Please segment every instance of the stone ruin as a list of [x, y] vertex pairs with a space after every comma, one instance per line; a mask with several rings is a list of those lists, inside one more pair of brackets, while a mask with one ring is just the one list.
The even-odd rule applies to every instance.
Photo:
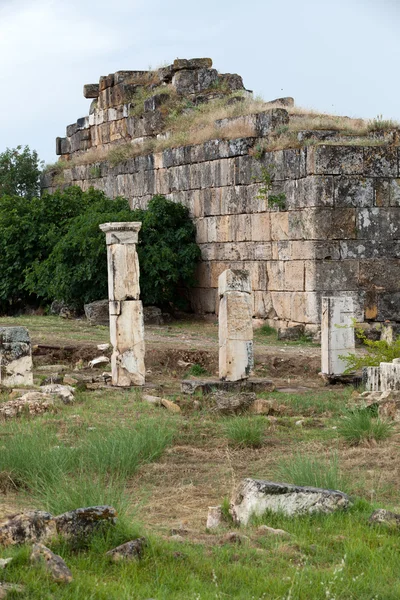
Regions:
[[32, 385], [33, 383], [31, 344], [29, 333], [27, 329], [19, 326], [13, 327], [0, 327], [0, 384], [8, 387], [12, 387], [16, 385]]
[[[57, 151], [62, 161], [55, 170], [45, 174], [42, 183], [43, 190], [53, 191], [60, 186], [77, 185], [86, 190], [91, 186], [104, 191], [109, 197], [125, 196], [133, 207], [145, 208], [153, 194], [162, 194], [188, 207], [196, 227], [202, 259], [197, 272], [197, 286], [192, 291], [192, 306], [196, 313], [217, 313], [219, 307], [218, 278], [225, 269], [249, 271], [252, 289], [252, 316], [264, 319], [275, 328], [299, 325], [307, 332], [314, 333], [320, 324], [322, 297], [349, 297], [353, 299], [355, 317], [358, 322], [400, 321], [400, 184], [398, 130], [363, 132], [363, 137], [331, 125], [323, 129], [300, 129], [306, 114], [293, 105], [293, 99], [282, 99], [256, 112], [214, 121], [214, 139], [195, 144], [168, 142], [171, 134], [165, 123], [169, 95], [175, 94], [192, 106], [226, 97], [237, 106], [248, 96], [239, 75], [220, 75], [213, 67], [210, 59], [176, 60], [171, 66], [154, 71], [122, 71], [100, 78], [99, 84], [85, 85], [84, 96], [93, 100], [88, 115], [68, 126], [66, 137], [57, 139]], [[266, 194], [260, 192], [264, 185], [263, 168], [273, 176], [272, 193], [286, 195], [283, 205], [270, 205]], [[128, 146], [138, 154], [113, 164], [106, 153]], [[165, 149], [155, 151], [148, 145], [162, 140]], [[293, 132], [288, 142], [280, 143], [282, 132]], [[136, 112], [144, 93], [146, 97], [142, 113]]]

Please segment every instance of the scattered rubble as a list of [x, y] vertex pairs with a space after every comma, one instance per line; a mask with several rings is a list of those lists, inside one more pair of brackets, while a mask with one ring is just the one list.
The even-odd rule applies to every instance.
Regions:
[[107, 552], [105, 556], [109, 556], [114, 562], [119, 562], [123, 560], [132, 560], [139, 559], [143, 556], [144, 549], [147, 544], [147, 540], [145, 537], [141, 537], [123, 544]]
[[369, 524], [377, 524], [384, 525], [390, 528], [394, 528], [399, 529], [400, 527], [400, 514], [395, 513], [385, 509], [376, 509], [372, 514], [369, 519]]
[[0, 546], [7, 546], [20, 544], [42, 542], [50, 539], [56, 536], [57, 531], [55, 522], [53, 516], [49, 513], [41, 511], [26, 511], [0, 520]]
[[115, 524], [117, 516], [116, 510], [110, 506], [105, 505], [103, 506], [97, 506], [82, 508], [67, 512], [54, 518], [56, 526], [57, 533], [63, 536], [74, 539], [80, 539], [84, 538], [92, 533], [104, 524]]
[[34, 544], [30, 559], [34, 563], [44, 563], [46, 569], [49, 573], [54, 581], [58, 583], [70, 583], [73, 579], [72, 574], [65, 562], [60, 556], [55, 554], [48, 548], [42, 544]]
[[110, 359], [108, 357], [104, 356], [100, 356], [96, 358], [95, 358], [89, 362], [88, 366], [90, 367], [88, 368], [93, 368], [100, 367], [106, 364], [108, 364], [110, 363]]
[[218, 528], [221, 524], [223, 520], [223, 515], [222, 508], [219, 504], [219, 506], [213, 506], [208, 508], [208, 514], [207, 519], [206, 528], [210, 530]]

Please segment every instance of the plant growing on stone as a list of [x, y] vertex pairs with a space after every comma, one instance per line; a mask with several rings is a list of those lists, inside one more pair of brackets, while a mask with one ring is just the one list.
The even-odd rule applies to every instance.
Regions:
[[379, 366], [381, 362], [392, 362], [393, 359], [400, 357], [400, 335], [391, 344], [385, 340], [372, 340], [368, 339], [363, 329], [357, 326], [354, 320], [353, 322], [353, 326], [355, 330], [355, 334], [364, 346], [366, 350], [366, 354], [358, 355], [354, 353], [350, 353], [346, 355], [341, 355], [340, 358], [346, 362], [346, 373], [356, 371], [368, 366]]
[[273, 175], [272, 170], [265, 167], [261, 167], [261, 178], [263, 186], [259, 190], [257, 197], [258, 198], [263, 200], [266, 199], [269, 207], [273, 208], [277, 207], [279, 209], [285, 210], [286, 206], [286, 195], [283, 193], [281, 193], [274, 195], [270, 193], [272, 189], [273, 185]]

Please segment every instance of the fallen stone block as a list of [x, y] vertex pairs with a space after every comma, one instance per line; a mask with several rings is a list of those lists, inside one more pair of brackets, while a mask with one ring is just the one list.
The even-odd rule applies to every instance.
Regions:
[[10, 516], [0, 520], [0, 546], [8, 546], [20, 544], [42, 542], [50, 539], [56, 536], [56, 525], [53, 516], [49, 513], [42, 511], [26, 511], [21, 513]]
[[256, 394], [251, 392], [244, 392], [233, 394], [221, 390], [214, 393], [213, 398], [215, 404], [215, 408], [219, 413], [227, 415], [232, 414], [238, 414], [247, 410], [256, 400]]
[[31, 344], [28, 330], [26, 328], [17, 326], [18, 327], [0, 327], [0, 384], [10, 387], [17, 385], [33, 385], [33, 380], [32, 367]]
[[100, 367], [106, 364], [108, 364], [110, 363], [110, 359], [108, 357], [104, 356], [100, 356], [100, 357], [95, 358], [88, 363], [88, 366], [91, 368], [95, 368]]
[[142, 557], [145, 547], [147, 544], [147, 540], [145, 537], [141, 537], [123, 544], [107, 552], [106, 555], [110, 557], [113, 562], [119, 562], [125, 560], [134, 560], [139, 559]]
[[143, 307], [143, 311], [144, 323], [148, 325], [150, 324], [157, 325], [164, 325], [164, 320], [161, 309], [157, 307], [153, 306], [146, 306], [148, 307]]
[[74, 402], [74, 388], [68, 385], [54, 384], [48, 384], [50, 385], [45, 385], [41, 387], [44, 393], [47, 394], [54, 395], [58, 397], [62, 400], [64, 404], [69, 404]]
[[285, 341], [295, 341], [300, 339], [304, 334], [304, 325], [302, 324], [284, 328], [278, 328], [278, 340]]
[[62, 514], [54, 518], [57, 533], [68, 538], [75, 539], [84, 539], [102, 526], [107, 525], [114, 525], [117, 517], [117, 512], [113, 507], [105, 505], [106, 506], [98, 506], [79, 508]]
[[84, 305], [84, 309], [85, 315], [90, 325], [109, 325], [109, 300], [100, 300], [90, 303]]
[[58, 583], [70, 583], [73, 579], [71, 572], [62, 558], [54, 553], [48, 548], [42, 544], [34, 544], [30, 559], [34, 563], [44, 563], [46, 569], [54, 581]]
[[284, 530], [280, 529], [276, 529], [265, 525], [261, 525], [261, 526], [257, 528], [257, 533], [261, 535], [272, 536], [279, 537], [287, 539], [291, 538], [291, 537], [290, 533], [289, 533]]
[[257, 415], [267, 415], [274, 411], [273, 404], [271, 401], [261, 398], [256, 400], [249, 406], [248, 411], [249, 413]]
[[161, 405], [169, 411], [176, 414], [181, 412], [181, 408], [175, 403], [165, 398], [161, 398], [160, 401]]
[[218, 528], [221, 524], [223, 520], [223, 517], [222, 508], [219, 504], [219, 506], [213, 506], [208, 508], [208, 514], [207, 519], [206, 528], [210, 530]]
[[372, 524], [384, 525], [390, 528], [396, 528], [396, 529], [400, 528], [400, 514], [395, 513], [385, 509], [376, 509], [372, 514], [369, 519], [369, 523]]
[[248, 378], [250, 379], [235, 381], [222, 381], [217, 379], [207, 380], [185, 380], [181, 381], [181, 389], [182, 393], [193, 395], [196, 392], [200, 391], [204, 394], [209, 394], [219, 390], [234, 392], [235, 391], [257, 392], [274, 391], [276, 387], [272, 381], [266, 379]]
[[262, 516], [266, 511], [279, 512], [289, 516], [294, 516], [303, 514], [320, 513], [328, 514], [340, 509], [347, 509], [351, 504], [349, 497], [342, 492], [311, 487], [306, 487], [260, 480], [248, 479], [242, 480], [232, 497], [230, 511], [235, 523], [246, 525], [252, 516]]

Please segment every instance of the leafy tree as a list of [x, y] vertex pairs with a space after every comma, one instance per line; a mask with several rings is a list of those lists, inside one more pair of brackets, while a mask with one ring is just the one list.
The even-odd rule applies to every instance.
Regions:
[[[140, 278], [141, 296], [144, 304], [166, 305], [170, 303], [182, 306], [186, 303], [181, 289], [194, 284], [194, 268], [201, 252], [195, 242], [195, 227], [191, 221], [186, 207], [176, 204], [162, 196], [154, 196], [146, 210], [131, 211], [127, 202], [122, 199], [111, 200], [105, 197], [103, 193], [92, 189], [87, 193], [80, 192], [81, 198], [85, 198], [85, 209], [67, 222], [63, 232], [59, 231], [58, 239], [47, 257], [38, 257], [28, 272], [27, 285], [29, 291], [48, 301], [57, 299], [79, 308], [85, 303], [107, 297], [107, 266], [105, 236], [98, 227], [102, 223], [112, 221], [142, 221], [142, 228], [139, 235], [138, 250], [141, 274]], [[92, 194], [89, 204], [85, 195]]]
[[42, 164], [39, 160], [37, 152], [27, 147], [18, 146], [12, 150], [7, 148], [4, 152], [0, 153], [0, 197], [5, 195], [12, 196], [21, 196], [25, 198], [30, 198], [39, 195], [40, 188], [39, 181]]

